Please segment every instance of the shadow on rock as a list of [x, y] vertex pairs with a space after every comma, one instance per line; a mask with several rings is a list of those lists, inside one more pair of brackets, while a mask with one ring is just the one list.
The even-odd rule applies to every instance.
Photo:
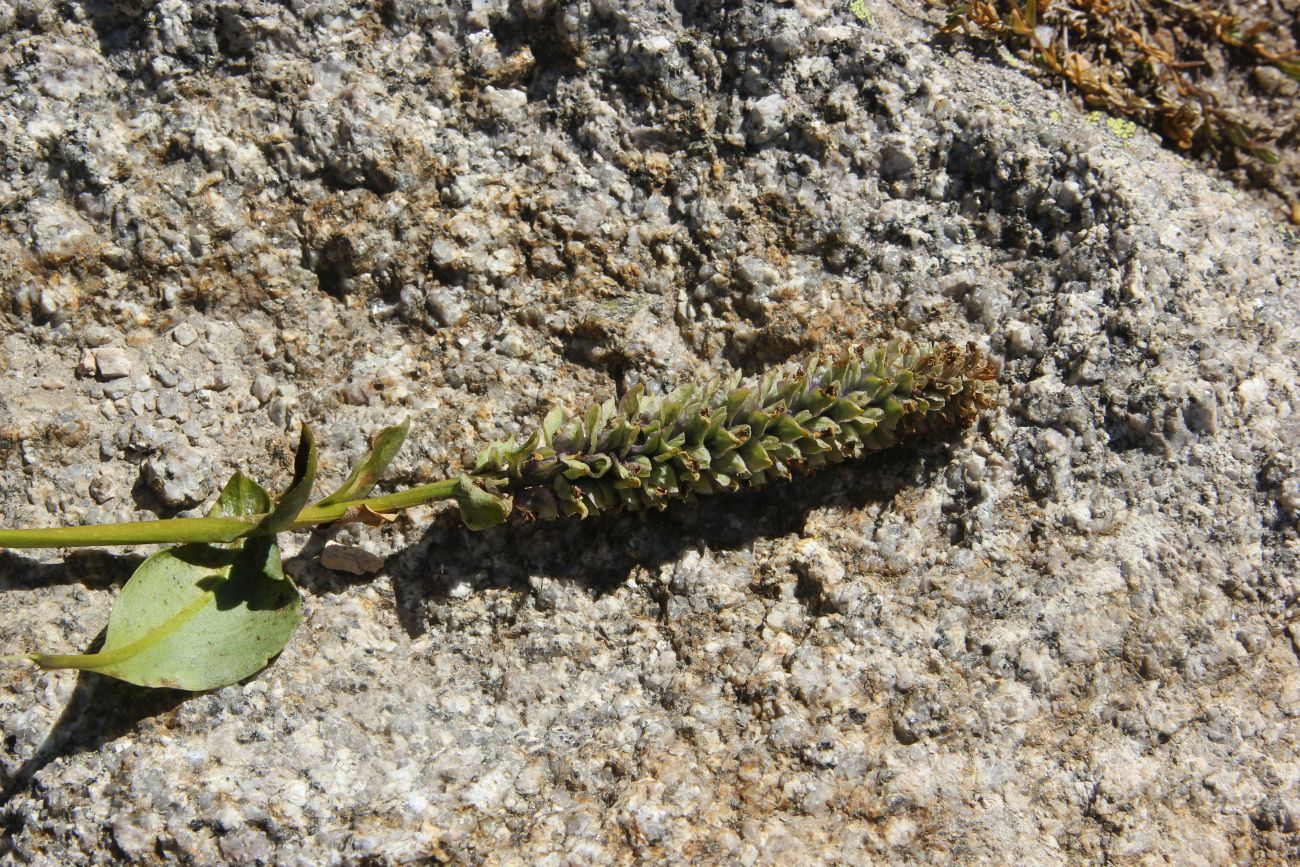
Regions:
[[0, 589], [31, 589], [55, 585], [79, 583], [87, 587], [100, 588], [123, 584], [143, 561], [144, 557], [134, 554], [118, 554], [98, 549], [79, 549], [67, 552], [59, 562], [50, 563], [7, 550], [0, 550]]
[[140, 46], [144, 30], [142, 23], [150, 4], [141, 0], [90, 0], [83, 4], [83, 10], [96, 34], [102, 52], [106, 57]]
[[529, 522], [516, 515], [502, 527], [476, 533], [463, 528], [454, 511], [442, 514], [419, 541], [388, 561], [400, 623], [412, 638], [426, 632], [426, 606], [449, 602], [451, 589], [469, 583], [474, 593], [489, 588], [511, 588], [526, 594], [533, 576], [574, 582], [598, 596], [614, 590], [637, 569], [655, 570], [690, 549], [735, 550], [750, 547], [757, 538], [775, 538], [802, 531], [812, 510], [829, 507], [857, 510], [870, 503], [886, 503], [907, 487], [928, 485], [947, 459], [951, 446], [937, 445], [921, 449], [895, 449], [866, 461], [843, 464], [754, 491], [701, 498], [696, 504], [676, 503], [663, 512], [605, 514], [583, 520]]
[[[938, 445], [922, 449], [895, 449], [868, 461], [843, 464], [788, 482], [779, 482], [757, 491], [703, 498], [696, 505], [676, 504], [664, 512], [607, 514], [588, 519], [531, 523], [517, 517], [497, 529], [476, 533], [463, 528], [454, 511], [442, 513], [421, 540], [388, 560], [400, 623], [412, 638], [426, 632], [426, 606], [453, 602], [451, 591], [468, 582], [473, 593], [496, 587], [527, 594], [534, 576], [572, 582], [598, 597], [621, 586], [636, 569], [655, 570], [690, 549], [735, 550], [751, 547], [757, 539], [782, 537], [803, 531], [811, 511], [828, 507], [857, 511], [870, 503], [887, 503], [903, 489], [928, 485], [947, 462], [950, 446]], [[177, 690], [143, 688], [97, 674], [82, 672], [66, 708], [39, 748], [10, 778], [0, 778], [0, 808], [31, 785], [34, 777], [51, 762], [93, 750], [176, 708], [194, 693]], [[0, 554], [0, 585], [35, 586], [71, 579], [100, 585], [125, 580], [141, 560], [89, 551], [71, 555], [64, 564], [45, 564], [9, 554]], [[369, 579], [323, 578], [327, 570], [315, 569], [320, 574], [309, 593]], [[317, 534], [294, 560], [315, 559], [327, 538]], [[0, 813], [0, 823], [13, 816]]]
[[[37, 774], [53, 761], [100, 749], [103, 745], [137, 729], [143, 721], [168, 713], [194, 694], [187, 691], [139, 687], [92, 672], [80, 672], [73, 693], [59, 718], [36, 751], [8, 778], [0, 777], [0, 810], [8, 811], [7, 806], [14, 797], [29, 787]], [[0, 812], [0, 828], [9, 817]]]

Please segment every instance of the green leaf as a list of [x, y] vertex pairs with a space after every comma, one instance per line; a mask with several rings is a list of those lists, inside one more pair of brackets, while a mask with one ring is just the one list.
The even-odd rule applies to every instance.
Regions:
[[773, 462], [759, 441], [752, 438], [741, 447], [738, 452], [748, 470], [753, 474], [773, 466]]
[[581, 478], [593, 476], [592, 468], [590, 465], [578, 459], [565, 456], [561, 456], [560, 460], [565, 467], [563, 474], [566, 479], [573, 481]]
[[549, 446], [553, 445], [555, 435], [565, 421], [566, 414], [562, 406], [557, 405], [551, 408], [543, 420], [542, 429], [542, 439], [545, 445]]
[[1275, 151], [1270, 148], [1262, 146], [1250, 146], [1247, 149], [1252, 155], [1266, 164], [1271, 165], [1277, 165], [1281, 160], [1281, 156]]
[[[163, 551], [148, 558], [125, 584], [111, 612], [102, 649], [98, 653], [69, 655], [31, 654], [30, 659], [45, 668], [71, 668], [94, 671], [144, 686], [169, 687], [199, 691], [230, 684], [256, 673], [285, 645], [300, 619], [300, 597], [294, 585], [283, 575], [278, 548], [270, 535], [223, 547], [203, 544], [185, 545]], [[271, 511], [271, 498], [259, 484], [237, 472], [223, 489], [210, 513], [212, 517], [242, 517]]]
[[223, 488], [209, 513], [209, 517], [219, 518], [224, 517], [240, 517], [249, 515], [270, 513], [272, 506], [271, 500], [267, 492], [255, 481], [237, 471]]
[[32, 654], [29, 659], [44, 668], [69, 668], [93, 671], [139, 685], [201, 691], [234, 683], [261, 670], [287, 643], [301, 617], [299, 593], [282, 572], [278, 548], [271, 537], [257, 537], [238, 550], [207, 545], [188, 545], [162, 551], [147, 559], [124, 586], [111, 612], [102, 649], [98, 653], [69, 655]]
[[288, 490], [283, 494], [275, 508], [258, 526], [257, 531], [259, 535], [270, 535], [289, 528], [309, 501], [317, 465], [317, 456], [314, 436], [308, 425], [303, 425], [299, 444], [295, 458], [294, 478]]
[[463, 522], [472, 530], [483, 530], [503, 523], [513, 509], [511, 497], [491, 493], [476, 484], [470, 477], [462, 475], [458, 480], [457, 489], [455, 495]]
[[526, 440], [521, 443], [515, 442], [507, 456], [507, 465], [506, 470], [511, 478], [519, 478], [524, 464], [531, 460], [540, 442], [540, 434], [534, 430]]
[[482, 450], [477, 456], [474, 468], [475, 472], [501, 472], [506, 470], [511, 446], [511, 442], [507, 440], [499, 440], [490, 442], [488, 447]]
[[381, 478], [403, 443], [409, 431], [410, 421], [409, 416], [401, 424], [384, 428], [375, 438], [370, 449], [338, 489], [318, 502], [316, 506], [326, 506], [366, 497]]

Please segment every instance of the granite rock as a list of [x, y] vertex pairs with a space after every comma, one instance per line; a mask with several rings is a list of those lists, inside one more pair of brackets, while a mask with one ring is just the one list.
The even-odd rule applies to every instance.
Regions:
[[[1300, 854], [1300, 711], [1297, 240], [1258, 204], [1139, 134], [1125, 139], [1013, 69], [937, 47], [927, 6], [798, 0], [789, 4], [583, 0], [352, 3], [245, 0], [0, 3], [0, 363], [0, 515], [6, 525], [53, 525], [195, 513], [237, 468], [282, 491], [299, 422], [321, 432], [322, 486], [340, 480], [376, 430], [410, 415], [414, 430], [386, 485], [408, 486], [458, 473], [484, 443], [529, 429], [554, 401], [576, 406], [636, 382], [658, 391], [714, 370], [756, 370], [823, 344], [899, 336], [976, 342], [1003, 365], [1004, 403], [964, 436], [692, 510], [469, 533], [432, 507], [390, 527], [336, 530], [327, 562], [356, 549], [377, 573], [357, 578], [322, 565], [319, 536], [286, 539], [287, 567], [304, 590], [305, 623], [271, 668], [246, 682], [202, 695], [142, 691], [92, 675], [0, 668], [0, 859], [13, 863], [573, 863], [1286, 862]], [[4, 653], [89, 647], [141, 551], [0, 558], [0, 646]], [[120, 350], [125, 367], [95, 367]]]

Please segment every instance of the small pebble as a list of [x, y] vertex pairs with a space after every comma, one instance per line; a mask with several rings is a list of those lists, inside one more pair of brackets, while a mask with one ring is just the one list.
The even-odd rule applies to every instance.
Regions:
[[276, 393], [276, 381], [266, 374], [258, 374], [255, 378], [250, 388], [250, 393], [259, 403], [264, 404]]
[[173, 340], [182, 347], [189, 347], [198, 337], [196, 329], [189, 322], [184, 322], [174, 328], [171, 335]]
[[358, 575], [366, 575], [376, 573], [384, 564], [384, 558], [358, 547], [329, 542], [323, 549], [320, 556], [321, 565], [328, 569]]
[[94, 355], [96, 369], [100, 378], [106, 381], [118, 379], [129, 376], [132, 371], [132, 361], [130, 355], [123, 349], [116, 347], [103, 347], [95, 350]]
[[210, 489], [209, 481], [210, 469], [203, 454], [173, 434], [162, 451], [145, 462], [144, 473], [150, 487], [165, 505], [172, 508], [178, 508], [196, 505], [208, 496]]

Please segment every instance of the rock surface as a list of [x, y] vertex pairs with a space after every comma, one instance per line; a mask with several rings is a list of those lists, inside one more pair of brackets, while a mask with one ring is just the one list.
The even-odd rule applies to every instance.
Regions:
[[[287, 564], [306, 593], [304, 626], [260, 677], [205, 695], [145, 691], [90, 675], [0, 669], [0, 857], [10, 862], [523, 863], [1236, 862], [1300, 857], [1300, 627], [1297, 241], [1251, 200], [1138, 136], [1124, 140], [1012, 70], [935, 50], [919, 6], [801, 0], [788, 4], [485, 0], [459, 4], [147, 0], [121, 3], [0, 1], [0, 301], [4, 302], [0, 515], [12, 527], [196, 513], [236, 467], [282, 489], [298, 424], [313, 422], [334, 479], [379, 427], [410, 414], [415, 432], [392, 472], [398, 487], [454, 474], [482, 444], [532, 426], [553, 400], [576, 405], [639, 381], [656, 390], [719, 368], [754, 370], [821, 344], [909, 335], [979, 343], [1004, 364], [1005, 404], [959, 442], [911, 451], [690, 511], [469, 533], [429, 508], [390, 528], [348, 528], [334, 540], [388, 561], [363, 579], [322, 567], [316, 536]], [[0, 558], [0, 649], [86, 648], [98, 634], [133, 553]]]

